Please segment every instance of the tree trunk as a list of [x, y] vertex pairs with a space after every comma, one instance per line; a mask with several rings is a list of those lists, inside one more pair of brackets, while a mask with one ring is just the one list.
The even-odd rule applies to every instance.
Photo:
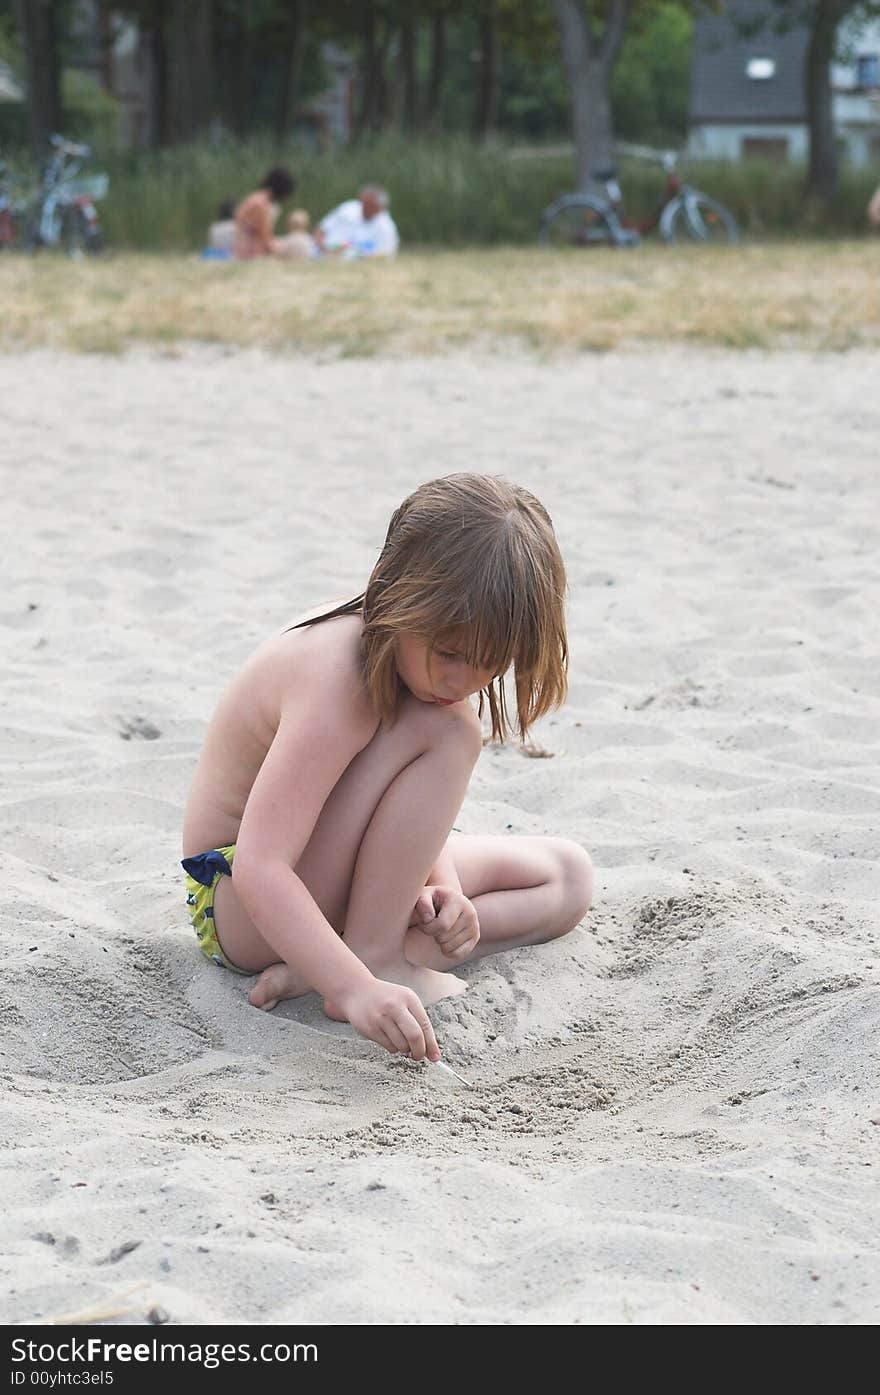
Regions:
[[401, 23], [399, 61], [401, 89], [401, 101], [400, 120], [401, 128], [408, 133], [414, 130], [417, 119], [418, 98], [417, 93], [416, 48], [416, 19], [409, 10]]
[[192, 141], [205, 131], [211, 118], [212, 19], [213, 0], [176, 0], [173, 9], [173, 106], [174, 118], [173, 136], [175, 141]]
[[232, 121], [236, 134], [242, 139], [248, 134], [250, 122], [252, 81], [254, 62], [254, 39], [252, 19], [253, 0], [239, 0], [234, 11], [236, 16], [235, 37], [237, 41], [237, 57], [233, 69], [232, 94]]
[[113, 18], [110, 11], [109, 0], [100, 0], [98, 8], [99, 44], [100, 60], [100, 79], [102, 87], [108, 94], [114, 95], [115, 87], [114, 58], [113, 47], [114, 38], [113, 31]]
[[58, 131], [61, 125], [60, 81], [57, 44], [57, 20], [55, 0], [16, 0], [16, 15], [24, 49], [28, 116], [31, 139], [35, 152], [42, 155], [49, 136]]
[[366, 131], [376, 129], [379, 111], [381, 78], [375, 5], [369, 0], [364, 1], [362, 15], [362, 49], [360, 67], [360, 98], [355, 123], [354, 140], [361, 138]]
[[441, 99], [447, 59], [447, 15], [439, 10], [432, 17], [431, 36], [430, 63], [423, 117], [423, 125], [428, 134], [438, 135], [442, 126], [441, 111]]
[[476, 141], [483, 142], [492, 136], [496, 125], [500, 94], [500, 52], [498, 37], [496, 0], [482, 0], [478, 20], [479, 50], [480, 54], [477, 93], [473, 124], [473, 136]]
[[175, 0], [171, 13], [170, 42], [170, 139], [177, 143], [194, 140], [207, 128], [211, 116], [212, 20], [213, 0]]
[[375, 98], [374, 118], [372, 128], [376, 134], [389, 130], [393, 124], [393, 86], [389, 70], [389, 60], [395, 27], [390, 17], [386, 17], [381, 40], [376, 45]]
[[553, 0], [559, 27], [563, 66], [571, 99], [572, 129], [576, 152], [576, 188], [583, 191], [590, 185], [596, 172], [614, 164], [614, 135], [611, 111], [610, 88], [611, 75], [619, 53], [633, 0], [607, 0], [604, 28], [600, 34], [595, 34], [584, 10], [582, 0]]
[[194, 109], [194, 125], [196, 134], [204, 134], [208, 129], [212, 120], [214, 95], [213, 40], [215, 0], [197, 0], [194, 18], [192, 58], [196, 90]]
[[809, 131], [809, 159], [807, 183], [805, 192], [807, 203], [820, 213], [828, 212], [836, 196], [838, 187], [839, 165], [834, 129], [830, 71], [838, 25], [843, 17], [856, 6], [857, 0], [817, 0], [806, 56], [804, 75]]
[[279, 142], [283, 141], [293, 128], [299, 103], [299, 94], [306, 33], [306, 0], [288, 0], [289, 24], [287, 44], [281, 90], [276, 122], [276, 135]]
[[161, 148], [169, 145], [171, 140], [169, 85], [168, 41], [166, 26], [167, 18], [167, 0], [151, 0], [149, 15], [151, 67], [152, 135], [154, 145]]

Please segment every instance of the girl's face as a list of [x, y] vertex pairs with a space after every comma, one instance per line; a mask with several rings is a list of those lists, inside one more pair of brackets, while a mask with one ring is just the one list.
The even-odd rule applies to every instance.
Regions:
[[410, 693], [420, 701], [442, 705], [449, 705], [462, 701], [486, 687], [496, 675], [495, 669], [489, 666], [476, 667], [468, 663], [462, 648], [457, 648], [455, 639], [439, 642], [432, 648], [424, 640], [412, 635], [398, 635], [396, 653], [398, 674]]

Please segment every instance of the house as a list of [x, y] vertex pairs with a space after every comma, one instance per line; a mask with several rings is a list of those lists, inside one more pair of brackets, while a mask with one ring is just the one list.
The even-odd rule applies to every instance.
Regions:
[[[749, 159], [807, 161], [809, 142], [804, 73], [809, 34], [805, 24], [778, 30], [769, 0], [729, 0], [723, 13], [703, 17], [695, 23], [688, 154], [695, 158], [731, 160]], [[836, 135], [846, 159], [856, 166], [880, 164], [880, 21], [855, 21], [840, 26], [837, 61], [832, 66], [832, 109]]]
[[0, 60], [0, 102], [17, 104], [22, 102], [24, 98], [23, 91], [11, 68], [4, 62]]

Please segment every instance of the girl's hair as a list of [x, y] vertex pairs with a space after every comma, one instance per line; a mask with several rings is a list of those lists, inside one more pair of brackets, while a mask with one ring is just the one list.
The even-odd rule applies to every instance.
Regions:
[[471, 665], [491, 667], [496, 675], [479, 697], [480, 716], [488, 703], [493, 739], [504, 740], [511, 730], [502, 675], [514, 665], [518, 730], [523, 739], [534, 720], [560, 704], [566, 698], [568, 653], [564, 611], [566, 583], [564, 567], [549, 515], [532, 493], [499, 477], [462, 473], [431, 481], [412, 493], [393, 514], [382, 550], [363, 594], [301, 625], [306, 626], [345, 614], [361, 613], [364, 675], [373, 703], [383, 722], [393, 721], [402, 695], [394, 648], [399, 634], [415, 635], [433, 648], [453, 639]]
[[275, 166], [268, 170], [259, 187], [268, 190], [277, 201], [281, 202], [294, 192], [296, 185], [296, 176], [285, 166]]

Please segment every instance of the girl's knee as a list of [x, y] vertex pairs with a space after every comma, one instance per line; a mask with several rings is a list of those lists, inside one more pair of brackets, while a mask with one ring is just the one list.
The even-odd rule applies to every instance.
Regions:
[[557, 875], [560, 886], [563, 913], [558, 934], [564, 934], [576, 927], [592, 905], [594, 892], [594, 872], [590, 855], [579, 845], [568, 839], [554, 840], [554, 852], [557, 864]]
[[461, 702], [450, 708], [428, 703], [409, 697], [403, 702], [400, 718], [419, 727], [419, 735], [428, 750], [442, 749], [446, 757], [460, 757], [472, 766], [476, 761], [482, 749], [482, 727], [478, 715], [469, 702]]

